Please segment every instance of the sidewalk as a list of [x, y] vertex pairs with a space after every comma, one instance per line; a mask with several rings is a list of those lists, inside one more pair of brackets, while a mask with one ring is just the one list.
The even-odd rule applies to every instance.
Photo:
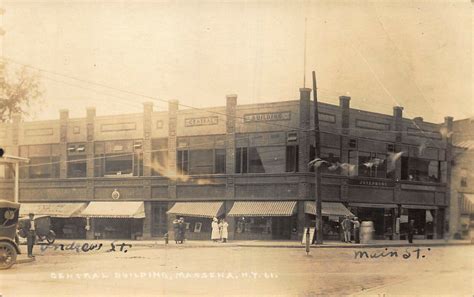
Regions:
[[[102, 243], [103, 245], [110, 246], [112, 242], [116, 245], [124, 243], [137, 247], [168, 248], [186, 248], [231, 247], [256, 247], [279, 248], [305, 248], [305, 245], [298, 241], [258, 240], [238, 241], [230, 241], [227, 243], [217, 243], [210, 241], [201, 241], [195, 240], [191, 241], [187, 241], [183, 244], [176, 244], [171, 240], [167, 246], [163, 240], [87, 240], [57, 239], [53, 245], [70, 245], [74, 243], [77, 245]], [[312, 248], [368, 248], [418, 246], [444, 246], [467, 245], [472, 245], [471, 241], [467, 240], [452, 240], [446, 241], [441, 239], [439, 240], [414, 240], [413, 244], [409, 244], [406, 240], [375, 240], [366, 244], [345, 243], [338, 241], [326, 241], [321, 245], [311, 245]]]

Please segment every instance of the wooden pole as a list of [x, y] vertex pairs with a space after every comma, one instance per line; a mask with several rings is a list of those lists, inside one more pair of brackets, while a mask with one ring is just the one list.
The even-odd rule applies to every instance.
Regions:
[[[322, 215], [322, 208], [321, 185], [321, 177], [320, 170], [319, 166], [314, 166], [315, 178], [315, 193], [316, 215], [316, 244], [323, 244]], [[317, 92], [316, 75], [314, 70], [312, 73], [313, 82], [314, 110], [314, 136], [315, 158], [320, 158], [321, 154], [320, 141], [320, 135], [319, 116], [318, 109]]]

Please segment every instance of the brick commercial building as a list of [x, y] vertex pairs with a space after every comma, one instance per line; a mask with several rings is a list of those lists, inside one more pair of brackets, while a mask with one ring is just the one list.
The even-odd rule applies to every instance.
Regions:
[[[249, 105], [237, 105], [237, 96], [227, 95], [226, 106], [206, 109], [180, 109], [178, 101], [170, 101], [168, 112], [154, 112], [152, 103], [145, 103], [143, 113], [117, 116], [96, 116], [95, 108], [88, 108], [86, 118], [69, 118], [68, 110], [61, 110], [59, 120], [22, 122], [19, 116], [0, 128], [0, 139], [9, 154], [30, 158], [31, 162], [21, 169], [20, 196], [23, 213], [32, 212], [51, 216], [53, 227], [59, 237], [80, 238], [158, 238], [173, 231], [171, 222], [179, 215], [188, 223], [187, 239], [210, 239], [211, 217], [227, 217], [230, 239], [289, 239], [300, 240], [305, 226], [314, 225], [315, 214], [314, 193], [314, 174], [308, 164], [314, 157], [311, 89], [302, 88], [299, 100]], [[449, 182], [450, 176], [451, 141], [440, 133], [441, 128], [452, 129], [452, 118], [446, 117], [443, 124], [426, 123], [422, 118], [404, 119], [402, 107], [393, 107], [393, 116], [350, 109], [350, 97], [340, 96], [340, 106], [320, 103], [321, 156], [329, 165], [321, 167], [324, 232], [326, 239], [339, 239], [338, 222], [343, 215], [356, 215], [361, 219], [375, 222], [375, 238], [405, 238], [408, 219], [415, 219], [416, 236], [420, 238], [438, 238], [442, 236], [450, 199]], [[0, 187], [0, 197], [13, 197], [12, 173], [6, 168]]]
[[453, 154], [451, 186], [450, 221], [450, 233], [456, 238], [469, 238], [469, 229], [474, 228], [474, 174], [472, 170], [474, 167], [474, 118], [455, 121], [453, 124]]

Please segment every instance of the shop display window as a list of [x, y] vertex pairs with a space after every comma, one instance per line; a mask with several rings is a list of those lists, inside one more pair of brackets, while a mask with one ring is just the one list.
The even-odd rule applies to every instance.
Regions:
[[239, 234], [244, 233], [267, 234], [271, 234], [272, 226], [272, 222], [271, 218], [265, 217], [238, 217], [236, 223], [235, 232]]

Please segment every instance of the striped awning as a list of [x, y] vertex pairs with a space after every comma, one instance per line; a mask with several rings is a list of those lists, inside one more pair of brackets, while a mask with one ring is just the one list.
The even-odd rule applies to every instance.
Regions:
[[[325, 216], [347, 216], [354, 217], [354, 213], [353, 215], [342, 203], [334, 202], [322, 202], [322, 215]], [[313, 201], [306, 201], [304, 205], [304, 207], [305, 213], [309, 214], [316, 215], [316, 203]]]
[[460, 206], [461, 214], [465, 214], [469, 215], [470, 214], [474, 214], [474, 194], [470, 194], [464, 193], [460, 195]]
[[292, 216], [296, 211], [296, 201], [236, 201], [230, 211], [229, 210], [228, 216], [250, 216], [248, 217], [257, 216]]
[[71, 217], [78, 216], [81, 211], [86, 208], [87, 203], [21, 203], [20, 210], [20, 217], [26, 216], [30, 213], [33, 213], [36, 217], [41, 216], [48, 216], [62, 218], [67, 218]]
[[420, 209], [431, 210], [438, 209], [438, 207], [436, 206], [429, 205], [431, 206], [423, 205], [402, 205], [402, 208], [409, 209]]
[[178, 202], [166, 213], [170, 214], [186, 216], [195, 217], [202, 217], [211, 218], [221, 216], [224, 212], [223, 206], [223, 202]]
[[86, 209], [79, 215], [82, 217], [111, 218], [145, 218], [144, 202], [123, 201], [109, 202], [94, 201], [90, 202]]
[[366, 203], [350, 203], [349, 206], [359, 207], [374, 208], [398, 208], [397, 204], [384, 204]]

